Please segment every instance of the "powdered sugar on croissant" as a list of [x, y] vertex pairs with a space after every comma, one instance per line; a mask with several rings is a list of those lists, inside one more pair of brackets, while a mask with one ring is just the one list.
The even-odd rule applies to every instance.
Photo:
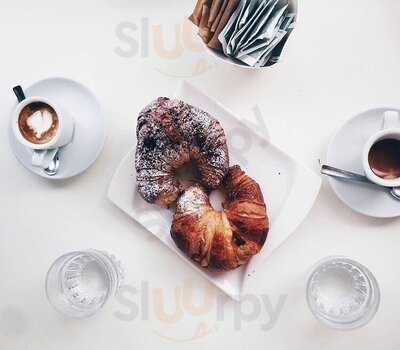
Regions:
[[229, 165], [229, 157], [225, 134], [218, 120], [206, 112], [201, 110], [182, 101], [160, 97], [142, 110], [138, 118], [137, 133], [137, 143], [135, 163], [137, 174], [137, 181], [138, 191], [145, 200], [151, 203], [169, 205], [175, 202], [184, 189], [175, 176], [175, 170], [190, 161], [194, 162], [200, 174], [200, 181], [206, 188], [213, 189], [220, 185], [227, 172]]

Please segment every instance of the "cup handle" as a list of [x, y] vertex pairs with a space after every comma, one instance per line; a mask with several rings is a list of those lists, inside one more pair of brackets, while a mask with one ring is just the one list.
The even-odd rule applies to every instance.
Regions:
[[21, 86], [17, 86], [13, 88], [13, 90], [17, 98], [19, 103], [20, 103], [26, 99], [26, 97], [23, 90]]
[[400, 115], [398, 111], [389, 110], [384, 113], [384, 115], [382, 129], [382, 130], [394, 128], [400, 128]]

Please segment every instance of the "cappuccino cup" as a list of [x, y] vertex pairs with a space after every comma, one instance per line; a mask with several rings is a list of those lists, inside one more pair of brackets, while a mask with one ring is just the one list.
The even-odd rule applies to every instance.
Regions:
[[382, 125], [381, 130], [376, 133], [369, 138], [364, 147], [362, 158], [363, 167], [366, 175], [369, 180], [381, 186], [388, 187], [400, 187], [400, 112], [396, 110], [387, 110], [382, 117]]
[[26, 98], [21, 89], [16, 92], [19, 102], [13, 113], [12, 128], [15, 138], [24, 146], [32, 150], [32, 165], [46, 169], [58, 149], [68, 144], [72, 141], [74, 130], [74, 121], [71, 115], [53, 102], [46, 98], [40, 97], [32, 97]]

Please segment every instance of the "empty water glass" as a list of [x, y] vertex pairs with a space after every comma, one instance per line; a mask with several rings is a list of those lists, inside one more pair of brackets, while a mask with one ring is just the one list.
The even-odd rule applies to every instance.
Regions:
[[57, 310], [70, 317], [79, 318], [84, 318], [93, 315], [101, 309], [106, 303], [118, 290], [121, 285], [124, 273], [120, 263], [114, 256], [102, 251], [94, 250], [87, 250], [68, 253], [62, 256], [55, 261], [48, 272], [46, 280], [46, 289], [47, 297], [51, 305]]
[[317, 319], [326, 325], [335, 329], [346, 330], [358, 328], [367, 324], [374, 316], [378, 309], [380, 301], [380, 292], [378, 284], [375, 278], [367, 268], [357, 262], [345, 257], [338, 256], [334, 256], [321, 260], [312, 271], [307, 284], [307, 298], [308, 304], [312, 312]]

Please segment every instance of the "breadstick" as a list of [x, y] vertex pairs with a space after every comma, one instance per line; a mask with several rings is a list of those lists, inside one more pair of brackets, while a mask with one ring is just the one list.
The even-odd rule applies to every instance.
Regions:
[[221, 32], [224, 28], [228, 22], [231, 16], [234, 12], [239, 4], [240, 0], [229, 0], [219, 23], [216, 30], [208, 44], [209, 47], [215, 49], [219, 49], [221, 48], [221, 44], [218, 39], [218, 37]]
[[210, 29], [212, 25], [218, 15], [224, 0], [213, 0], [212, 5], [210, 10], [210, 14], [208, 22], [208, 26]]
[[198, 0], [192, 15], [188, 18], [197, 26], [199, 26], [201, 20], [203, 4], [209, 0]]
[[213, 22], [211, 28], [211, 32], [214, 33], [215, 33], [216, 30], [224, 12], [227, 5], [229, 1], [230, 0], [224, 0], [220, 10], [217, 17], [216, 18]]
[[208, 22], [210, 14], [210, 7], [206, 4], [204, 4], [202, 10], [202, 14], [200, 23], [199, 28], [199, 34], [205, 43], [207, 44], [211, 38], [211, 32], [209, 28], [208, 27]]

